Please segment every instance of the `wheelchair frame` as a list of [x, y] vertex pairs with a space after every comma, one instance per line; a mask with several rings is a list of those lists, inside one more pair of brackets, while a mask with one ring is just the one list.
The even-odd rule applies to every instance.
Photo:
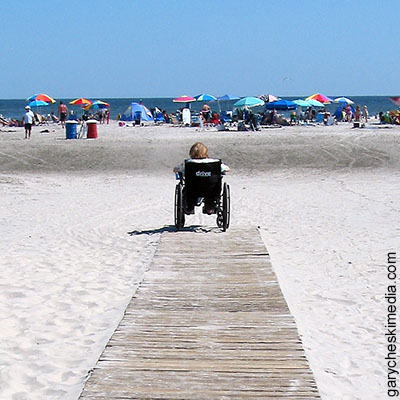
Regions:
[[[222, 188], [222, 193], [220, 193], [218, 201], [217, 200], [216, 210], [217, 220], [216, 218], [217, 225], [224, 232], [229, 228], [230, 222], [230, 186], [224, 181]], [[175, 193], [174, 214], [175, 226], [177, 230], [181, 230], [185, 224], [185, 215], [183, 194], [184, 184], [184, 178], [183, 174], [179, 173], [179, 182], [175, 188]], [[202, 204], [204, 199], [200, 199], [202, 200], [196, 205], [199, 206]], [[222, 173], [221, 178], [222, 180]]]

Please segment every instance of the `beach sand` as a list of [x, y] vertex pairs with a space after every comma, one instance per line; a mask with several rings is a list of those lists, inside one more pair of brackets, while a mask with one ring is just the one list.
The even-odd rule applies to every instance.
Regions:
[[[210, 155], [221, 157], [232, 169], [226, 179], [231, 186], [232, 228], [258, 226], [269, 253], [284, 295], [293, 314], [322, 398], [332, 400], [377, 399], [386, 397], [387, 379], [385, 325], [387, 321], [387, 253], [399, 250], [400, 224], [400, 127], [385, 128], [372, 124], [365, 129], [351, 129], [351, 125], [288, 127], [251, 132], [223, 131], [171, 127], [120, 127], [114, 121], [108, 126], [98, 125], [98, 140], [65, 140], [65, 134], [58, 126], [34, 127], [31, 140], [24, 140], [22, 127], [0, 133], [0, 229], [0, 399], [77, 399], [87, 377], [122, 317], [125, 309], [150, 264], [161, 233], [173, 229], [173, 201], [175, 182], [172, 168], [186, 157], [191, 144], [200, 139], [209, 147]], [[186, 219], [188, 224], [200, 225], [202, 234], [215, 229], [215, 218], [199, 213]]]

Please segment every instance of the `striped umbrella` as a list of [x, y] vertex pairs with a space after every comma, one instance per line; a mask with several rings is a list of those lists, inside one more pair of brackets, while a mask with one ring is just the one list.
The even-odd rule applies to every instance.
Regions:
[[101, 109], [109, 107], [109, 104], [105, 102], [100, 100], [97, 100], [93, 102], [92, 103], [85, 106], [85, 110], [94, 109]]
[[354, 100], [353, 102], [352, 100], [345, 97], [339, 97], [332, 100], [336, 103], [339, 103], [354, 104]]
[[217, 99], [216, 97], [209, 94], [201, 94], [196, 96], [195, 97], [196, 101], [216, 101]]
[[316, 93], [306, 98], [305, 100], [311, 100], [313, 99], [325, 104], [328, 104], [333, 101], [332, 99], [320, 93]]
[[77, 98], [69, 103], [69, 104], [74, 105], [81, 105], [86, 106], [93, 103], [92, 101], [85, 98]]
[[36, 94], [26, 99], [30, 102], [35, 100], [39, 101], [43, 101], [47, 103], [54, 103], [57, 101], [50, 96], [42, 93], [38, 94]]

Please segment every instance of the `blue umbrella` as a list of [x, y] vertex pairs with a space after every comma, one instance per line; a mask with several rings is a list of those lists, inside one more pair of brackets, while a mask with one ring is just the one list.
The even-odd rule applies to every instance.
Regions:
[[279, 100], [274, 102], [268, 103], [265, 104], [265, 109], [272, 110], [276, 109], [277, 110], [293, 110], [297, 108], [297, 104], [295, 102], [286, 100]]
[[226, 101], [226, 107], [228, 108], [229, 101], [239, 100], [241, 98], [239, 97], [234, 95], [228, 94], [221, 96], [217, 98], [219, 109], [220, 113], [221, 112], [221, 108], [220, 101]]
[[240, 98], [240, 97], [233, 95], [227, 94], [222, 96], [221, 96], [217, 98], [218, 101], [222, 101], [239, 100]]
[[254, 97], [244, 97], [235, 103], [234, 106], [238, 108], [251, 107], [261, 106], [264, 105], [264, 101], [258, 98]]
[[310, 100], [309, 101], [310, 105], [316, 107], [325, 107], [325, 104], [324, 104], [317, 100], [313, 99], [312, 99]]
[[311, 106], [311, 105], [310, 101], [300, 99], [292, 101], [299, 106], [302, 107], [307, 107]]
[[86, 110], [93, 109], [95, 110], [107, 108], [109, 107], [109, 104], [100, 100], [96, 100], [84, 107], [85, 109]]
[[35, 107], [46, 106], [50, 104], [46, 102], [41, 100], [35, 100], [31, 101], [28, 105], [31, 107]]
[[216, 99], [217, 98], [209, 94], [201, 94], [196, 96], [195, 97], [196, 101], [215, 101]]

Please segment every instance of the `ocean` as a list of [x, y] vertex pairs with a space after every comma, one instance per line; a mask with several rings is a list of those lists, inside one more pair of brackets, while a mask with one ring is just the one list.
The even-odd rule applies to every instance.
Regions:
[[[184, 105], [178, 103], [174, 103], [172, 98], [103, 98], [102, 100], [110, 104], [110, 118], [115, 119], [118, 114], [122, 114], [127, 109], [131, 102], [139, 102], [141, 99], [146, 107], [150, 109], [156, 107], [169, 113], [173, 113]], [[348, 96], [358, 105], [362, 106], [367, 105], [370, 116], [377, 114], [381, 111], [385, 111], [398, 109], [399, 108], [390, 101], [388, 96]], [[24, 113], [24, 108], [27, 104], [26, 100], [16, 99], [0, 99], [0, 114], [7, 118], [21, 119]], [[38, 111], [42, 114], [49, 114], [53, 111], [57, 114], [58, 105], [59, 101], [63, 101], [67, 105], [70, 110], [80, 111], [79, 106], [72, 106], [68, 103], [74, 99], [57, 99], [57, 103], [42, 107]], [[224, 110], [232, 109], [235, 101], [226, 102], [217, 103], [219, 102], [208, 102], [212, 110], [218, 112], [220, 107]], [[194, 101], [191, 105], [192, 110], [197, 111], [201, 109], [203, 103]], [[331, 112], [335, 111], [338, 105], [334, 103], [326, 105], [327, 110]], [[253, 110], [258, 113], [263, 111], [263, 107], [258, 107]], [[300, 97], [283, 97], [283, 99], [290, 100], [294, 100]]]

